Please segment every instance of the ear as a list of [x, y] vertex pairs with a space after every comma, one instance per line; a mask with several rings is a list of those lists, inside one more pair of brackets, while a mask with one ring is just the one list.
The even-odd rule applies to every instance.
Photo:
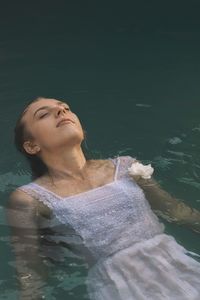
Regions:
[[26, 141], [25, 143], [24, 141], [23, 147], [27, 153], [33, 155], [37, 154], [40, 150], [40, 149], [39, 145], [38, 145], [31, 141]]

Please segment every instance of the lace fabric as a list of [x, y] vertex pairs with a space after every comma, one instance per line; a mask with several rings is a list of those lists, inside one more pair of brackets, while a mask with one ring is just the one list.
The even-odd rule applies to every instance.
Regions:
[[[199, 284], [200, 272], [200, 264], [192, 258], [187, 256], [184, 248], [177, 244], [173, 238], [163, 233], [164, 228], [150, 208], [143, 191], [129, 175], [128, 170], [134, 159], [129, 156], [120, 156], [112, 160], [116, 167], [114, 181], [105, 185], [79, 194], [67, 197], [61, 197], [34, 183], [27, 184], [19, 188], [47, 206], [51, 209], [53, 217], [49, 222], [49, 228], [56, 222], [58, 226], [54, 238], [55, 242], [69, 242], [83, 255], [90, 266], [87, 282], [88, 290], [91, 299], [96, 300], [136, 300], [158, 300], [162, 299], [177, 300], [200, 300], [200, 288]], [[71, 231], [71, 236], [68, 235], [68, 227]]]
[[153, 237], [156, 234], [163, 232], [163, 226], [159, 223], [157, 218], [151, 210], [142, 191], [128, 174], [128, 168], [131, 164], [134, 158], [127, 156], [123, 157], [118, 157], [112, 160], [116, 167], [114, 181], [103, 186], [72, 196], [62, 198], [34, 183], [20, 187], [20, 189], [47, 205], [52, 211], [54, 216], [61, 224], [73, 228], [77, 235], [81, 237], [84, 248], [87, 248], [93, 258], [98, 259], [109, 255], [133, 243]]

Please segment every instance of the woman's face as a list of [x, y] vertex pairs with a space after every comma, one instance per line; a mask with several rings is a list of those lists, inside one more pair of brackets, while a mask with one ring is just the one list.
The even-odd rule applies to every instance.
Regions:
[[32, 137], [31, 141], [27, 141], [24, 143], [24, 147], [27, 152], [31, 154], [35, 154], [40, 151], [44, 151], [46, 150], [51, 152], [60, 147], [65, 146], [73, 146], [81, 143], [84, 138], [84, 135], [82, 127], [78, 118], [70, 109], [68, 104], [55, 99], [41, 98], [35, 102], [31, 103], [24, 112], [22, 119], [21, 121], [25, 123], [25, 127]]

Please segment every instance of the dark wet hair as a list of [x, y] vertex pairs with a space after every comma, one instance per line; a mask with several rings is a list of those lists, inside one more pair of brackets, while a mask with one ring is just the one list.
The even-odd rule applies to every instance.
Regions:
[[[17, 149], [20, 152], [25, 156], [29, 163], [31, 169], [32, 175], [32, 179], [35, 179], [45, 174], [48, 170], [46, 166], [40, 158], [36, 155], [32, 155], [27, 153], [24, 148], [23, 146], [24, 142], [28, 139], [31, 139], [32, 137], [30, 133], [26, 128], [25, 123], [22, 119], [24, 114], [24, 110], [23, 112], [19, 117], [16, 123], [14, 131], [14, 142]], [[37, 97], [28, 103], [28, 105], [24, 108], [26, 109], [31, 104], [38, 101], [43, 98], [44, 99], [48, 99], [44, 97]]]

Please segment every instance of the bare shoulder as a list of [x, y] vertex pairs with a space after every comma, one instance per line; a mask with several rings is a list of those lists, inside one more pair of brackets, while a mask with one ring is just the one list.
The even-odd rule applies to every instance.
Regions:
[[15, 189], [10, 195], [8, 201], [8, 207], [13, 208], [20, 207], [24, 207], [33, 206], [33, 205], [35, 202], [34, 198], [33, 198], [29, 195], [19, 189]]
[[7, 203], [6, 212], [7, 221], [12, 233], [16, 234], [22, 237], [23, 235], [23, 230], [32, 229], [36, 230], [35, 229], [37, 228], [36, 215], [36, 206], [33, 198], [22, 191], [18, 189], [17, 189], [11, 193]]
[[92, 173], [94, 177], [98, 182], [98, 186], [100, 181], [102, 186], [103, 183], [104, 184], [111, 182], [115, 173], [115, 169], [116, 167], [112, 161], [108, 159], [99, 159], [93, 161], [93, 169]]
[[103, 169], [115, 169], [115, 166], [111, 160], [107, 159], [96, 159], [94, 160], [90, 160], [91, 164], [96, 168]]

